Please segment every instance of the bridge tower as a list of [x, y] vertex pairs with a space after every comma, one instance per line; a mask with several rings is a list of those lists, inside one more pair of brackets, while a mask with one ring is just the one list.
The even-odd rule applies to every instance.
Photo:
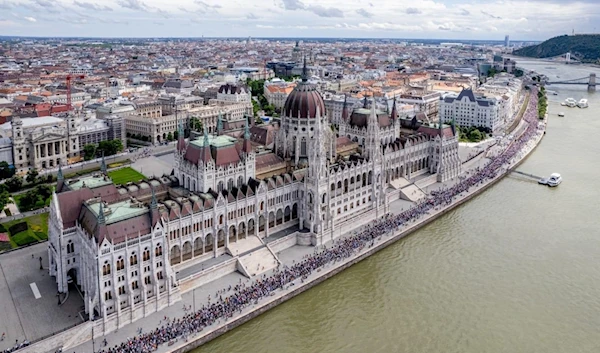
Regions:
[[567, 52], [565, 57], [566, 61], [566, 64], [569, 64], [571, 59], [571, 53], [569, 52]]
[[592, 91], [596, 90], [596, 74], [594, 73], [590, 73], [588, 85], [588, 90]]

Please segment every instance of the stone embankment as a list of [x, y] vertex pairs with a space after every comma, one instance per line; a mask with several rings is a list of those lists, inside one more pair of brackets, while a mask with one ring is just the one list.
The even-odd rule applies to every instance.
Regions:
[[[427, 214], [414, 222], [402, 226], [398, 231], [389, 234], [376, 241], [374, 246], [364, 249], [346, 260], [329, 265], [320, 271], [312, 274], [303, 282], [299, 281], [283, 290], [278, 291], [272, 296], [260, 301], [252, 307], [246, 309], [228, 321], [210, 327], [195, 335], [188, 337], [187, 342], [176, 343], [169, 349], [164, 352], [173, 353], [182, 353], [190, 351], [240, 325], [260, 315], [274, 307], [313, 287], [377, 252], [400, 240], [478, 195], [499, 181], [513, 170], [526, 159], [537, 146], [543, 138], [546, 124], [544, 120], [543, 130], [530, 141], [508, 166], [493, 178], [461, 196], [458, 196], [454, 202], [447, 206]], [[523, 133], [525, 129], [519, 132]]]

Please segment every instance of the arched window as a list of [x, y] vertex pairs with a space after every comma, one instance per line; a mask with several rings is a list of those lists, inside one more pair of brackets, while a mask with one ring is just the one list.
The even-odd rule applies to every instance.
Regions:
[[137, 256], [134, 252], [130, 257], [130, 265], [136, 265], [138, 261], [137, 260]]
[[108, 261], [105, 261], [104, 265], [103, 266], [103, 275], [109, 275], [111, 272], [111, 267]]
[[220, 225], [223, 224], [223, 217], [224, 219], [223, 215], [220, 215], [219, 218], [219, 223]]
[[302, 156], [306, 156], [307, 154], [307, 143], [305, 138], [302, 138], [301, 142], [300, 155]]
[[117, 261], [117, 271], [125, 269], [124, 268], [124, 259], [121, 257], [123, 256], [119, 256], [118, 260]]
[[143, 261], [148, 261], [150, 258], [150, 252], [147, 247], [146, 249], [145, 247], [143, 254]]
[[67, 246], [67, 253], [69, 254], [74, 252], [74, 243], [70, 240], [69, 239]]
[[157, 256], [161, 256], [162, 254], [162, 247], [159, 243], [159, 246], [158, 244], [155, 251], [155, 255]]

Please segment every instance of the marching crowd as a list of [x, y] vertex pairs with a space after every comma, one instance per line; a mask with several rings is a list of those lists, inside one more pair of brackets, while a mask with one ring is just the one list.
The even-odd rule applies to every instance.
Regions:
[[221, 292], [213, 302], [203, 306], [200, 310], [186, 314], [185, 316], [168, 321], [160, 327], [144, 334], [138, 335], [114, 347], [100, 351], [104, 353], [147, 353], [155, 351], [160, 344], [173, 342], [179, 339], [187, 340], [188, 335], [196, 333], [213, 324], [222, 320], [227, 320], [247, 307], [257, 303], [260, 299], [273, 295], [276, 290], [293, 286], [297, 280], [303, 281], [314, 272], [320, 271], [324, 266], [344, 260], [356, 254], [366, 247], [372, 247], [377, 239], [392, 233], [400, 227], [419, 218], [430, 211], [451, 204], [455, 197], [493, 178], [510, 165], [514, 157], [539, 133], [537, 110], [537, 92], [533, 91], [524, 118], [527, 125], [524, 133], [510, 144], [506, 150], [483, 167], [478, 169], [469, 177], [463, 178], [455, 185], [449, 188], [433, 192], [429, 198], [410, 209], [396, 215], [389, 214], [347, 237], [335, 240], [331, 246], [315, 249], [314, 253], [303, 258], [300, 262], [274, 270], [271, 276], [264, 275], [253, 283], [249, 285], [242, 283]]

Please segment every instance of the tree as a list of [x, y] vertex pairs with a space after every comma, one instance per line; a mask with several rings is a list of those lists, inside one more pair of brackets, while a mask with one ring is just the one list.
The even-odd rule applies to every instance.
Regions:
[[35, 168], [31, 168], [27, 173], [26, 179], [28, 183], [33, 184], [35, 184], [37, 180], [39, 173]]
[[476, 129], [475, 129], [471, 131], [468, 136], [469, 140], [473, 142], [477, 142], [481, 140], [482, 139], [482, 135], [480, 131]]
[[0, 212], [4, 209], [7, 204], [11, 202], [10, 199], [10, 194], [5, 190], [0, 193]]
[[88, 144], [84, 146], [84, 160], [87, 161], [95, 158], [97, 149], [96, 145], [92, 144]]
[[3, 179], [12, 177], [15, 173], [15, 168], [11, 167], [6, 161], [2, 161], [1, 163], [0, 161], [0, 179]]
[[123, 150], [123, 146], [121, 140], [112, 140], [108, 141], [101, 141], [98, 145], [98, 149], [99, 151], [103, 151], [105, 156], [115, 155], [116, 154]]
[[173, 141], [173, 136], [172, 132], [169, 132], [167, 135], [167, 140], [169, 141]]
[[12, 191], [16, 191], [20, 190], [23, 184], [23, 179], [19, 176], [15, 175], [6, 181], [5, 183], [11, 192]]
[[177, 140], [179, 137], [179, 132], [177, 131], [176, 130], [173, 134], [173, 140]]
[[257, 114], [260, 109], [260, 107], [258, 103], [253, 99], [250, 101], [252, 102], [253, 110], [253, 114], [255, 117], [259, 114]]

